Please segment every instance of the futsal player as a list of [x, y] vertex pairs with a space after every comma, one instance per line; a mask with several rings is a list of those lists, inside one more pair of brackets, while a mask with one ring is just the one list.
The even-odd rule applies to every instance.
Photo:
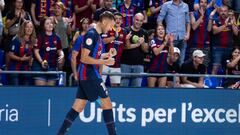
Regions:
[[103, 116], [109, 135], [116, 135], [115, 125], [114, 121], [111, 101], [106, 88], [101, 78], [100, 74], [99, 69], [101, 65], [108, 65], [106, 66], [114, 65], [115, 61], [113, 57], [117, 54], [115, 49], [110, 49], [108, 53], [102, 53], [102, 44], [103, 46], [102, 40], [100, 36], [101, 33], [107, 33], [113, 26], [115, 22], [114, 15], [108, 11], [104, 11], [100, 16], [100, 18], [96, 25], [96, 27], [89, 29], [84, 37], [81, 53], [80, 65], [78, 70], [79, 72], [79, 87], [76, 96], [75, 102], [70, 110], [67, 114], [63, 123], [57, 135], [64, 135], [69, 129], [73, 122], [79, 115], [79, 114], [84, 108], [88, 100], [89, 102], [98, 101], [103, 111]]

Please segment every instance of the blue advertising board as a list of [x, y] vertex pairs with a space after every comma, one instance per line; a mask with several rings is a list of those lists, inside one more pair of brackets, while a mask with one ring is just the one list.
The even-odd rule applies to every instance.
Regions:
[[[228, 90], [204, 89], [177, 89], [123, 88], [109, 88], [110, 94], [113, 104], [113, 108], [117, 129], [118, 135], [239, 135], [240, 131], [240, 91]], [[52, 87], [0, 87], [0, 135], [55, 135], [62, 123], [66, 114], [70, 109], [75, 97], [76, 88]], [[79, 116], [68, 133], [68, 135], [75, 135], [79, 134], [90, 135], [106, 135], [107, 131], [104, 124], [99, 106], [96, 102], [88, 104], [83, 112]]]

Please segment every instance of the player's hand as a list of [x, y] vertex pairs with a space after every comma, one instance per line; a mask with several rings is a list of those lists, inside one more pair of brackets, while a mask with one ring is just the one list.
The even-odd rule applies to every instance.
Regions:
[[74, 77], [75, 81], [78, 81], [78, 77], [77, 73], [74, 73]]
[[117, 55], [117, 52], [115, 48], [110, 48], [109, 52], [107, 53], [109, 53], [109, 57], [113, 57]]
[[104, 65], [105, 65], [109, 66], [114, 65], [115, 61], [115, 59], [110, 57], [106, 60], [104, 60]]

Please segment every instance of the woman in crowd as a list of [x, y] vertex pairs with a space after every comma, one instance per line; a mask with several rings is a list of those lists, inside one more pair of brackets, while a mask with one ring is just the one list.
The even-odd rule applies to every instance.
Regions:
[[[6, 18], [5, 30], [4, 31], [5, 33], [3, 41], [4, 47], [3, 47], [6, 53], [10, 50], [10, 45], [12, 38], [16, 35], [19, 30], [21, 24], [26, 20], [31, 20], [31, 17], [29, 13], [24, 10], [24, 1], [22, 0], [14, 0], [12, 9], [7, 13]], [[6, 55], [6, 63], [7, 69], [9, 66], [9, 57], [10, 56]]]
[[[32, 60], [32, 55], [33, 47], [36, 43], [36, 37], [34, 27], [32, 22], [30, 21], [24, 21], [22, 25], [21, 25], [18, 33], [13, 39], [10, 46], [9, 56], [10, 60], [9, 65], [9, 70], [16, 71], [27, 71], [31, 70]], [[31, 81], [30, 75], [26, 74], [10, 74], [10, 84], [13, 85], [29, 85]]]
[[[58, 37], [54, 31], [54, 28], [53, 21], [51, 18], [47, 17], [41, 21], [40, 25], [42, 32], [38, 35], [36, 48], [35, 46], [34, 50], [34, 54], [35, 58], [33, 62], [33, 70], [36, 71], [56, 71], [59, 69], [61, 69], [64, 63], [64, 54], [62, 50], [61, 40], [59, 36]], [[58, 75], [54, 74], [45, 74], [43, 75], [39, 75], [35, 77], [35, 84], [38, 85], [42, 86], [44, 85], [53, 86], [56, 84], [56, 80], [58, 80]]]
[[[231, 54], [231, 58], [228, 60], [227, 61], [227, 65], [226, 74], [229, 75], [234, 75], [239, 76], [240, 74], [240, 48], [238, 47], [234, 47], [232, 50]], [[229, 88], [236, 88], [236, 84], [240, 82], [237, 81], [240, 81], [240, 78], [227, 78], [225, 81], [225, 86]]]
[[63, 16], [64, 12], [67, 10], [65, 6], [62, 2], [57, 2], [55, 3], [54, 4], [54, 16], [51, 17], [55, 23], [54, 29], [56, 34], [59, 35], [60, 39], [61, 39], [62, 47], [64, 53], [65, 59], [65, 63], [63, 67], [63, 72], [64, 70], [67, 74], [66, 78], [67, 77], [68, 79], [71, 71], [70, 63], [67, 58], [68, 58], [69, 54], [70, 51], [69, 46], [68, 38], [72, 30], [70, 25], [72, 21], [72, 20]]
[[[162, 25], [158, 25], [156, 29], [156, 34], [155, 38], [151, 41], [151, 46], [153, 53], [153, 57], [151, 61], [149, 72], [152, 73], [167, 73], [167, 59], [168, 53], [173, 53], [173, 42], [174, 38], [173, 35], [166, 35], [164, 26]], [[159, 87], [166, 87], [167, 79], [167, 77], [163, 76], [160, 77], [156, 76], [151, 76], [153, 77], [148, 77], [148, 86], [151, 87], [155, 87], [157, 83], [158, 88]]]

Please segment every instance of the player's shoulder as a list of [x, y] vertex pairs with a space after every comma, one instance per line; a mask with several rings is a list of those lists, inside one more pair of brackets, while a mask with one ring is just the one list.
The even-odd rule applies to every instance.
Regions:
[[95, 28], [90, 28], [86, 33], [85, 37], [86, 36], [88, 36], [99, 35], [96, 30]]

